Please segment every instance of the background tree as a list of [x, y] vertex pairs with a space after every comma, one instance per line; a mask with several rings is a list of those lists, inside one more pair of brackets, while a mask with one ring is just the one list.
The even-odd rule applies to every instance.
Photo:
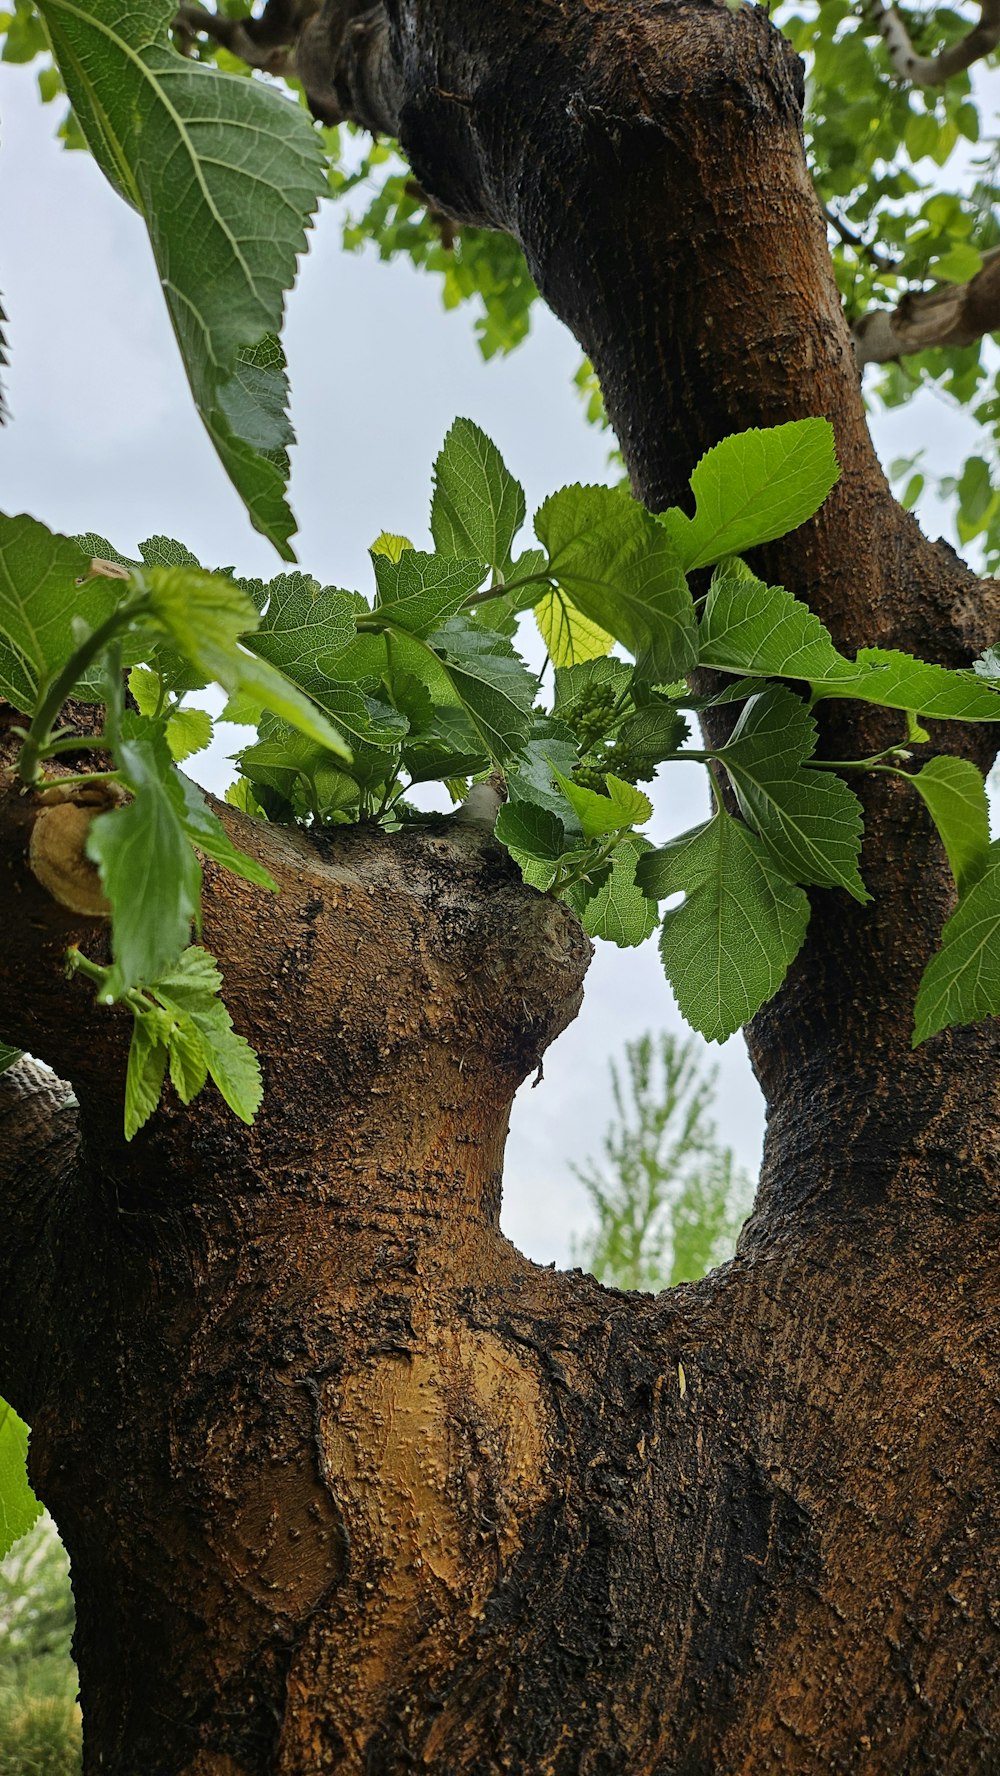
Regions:
[[[746, 7], [438, 3], [181, 24], [261, 66], [299, 74], [316, 114], [396, 134], [434, 211], [519, 240], [535, 285], [575, 331], [595, 370], [635, 490], [662, 521], [607, 490], [563, 489], [535, 517], [539, 549], [513, 554], [524, 511], [514, 480], [475, 427], [457, 426], [437, 463], [430, 552], [379, 539], [374, 604], [290, 575], [263, 588], [204, 574], [179, 545], [150, 538], [138, 563], [14, 520], [4, 531], [4, 1032], [54, 1066], [5, 1073], [0, 1178], [8, 1208], [3, 1385], [33, 1428], [33, 1473], [66, 1532], [76, 1575], [88, 1763], [103, 1770], [532, 1769], [989, 1768], [995, 1763], [994, 1613], [995, 1027], [1000, 886], [982, 794], [996, 704], [996, 589], [924, 539], [890, 496], [870, 447], [854, 367], [868, 328], [846, 325], [801, 144], [799, 64], [767, 18]], [[649, 1301], [533, 1269], [498, 1237], [499, 1160], [511, 1094], [577, 1006], [589, 931], [634, 943], [657, 922], [681, 1007], [716, 1038], [744, 1021], [771, 1115], [763, 1178], [738, 1261], [701, 1285]], [[257, 526], [290, 555], [283, 370], [274, 330], [324, 164], [306, 125], [259, 82], [228, 80], [171, 54], [162, 18], [46, 0], [42, 11], [82, 132], [115, 185], [146, 217], [199, 411]], [[210, 679], [263, 722], [224, 821], [173, 768], [205, 730], [183, 698]], [[643, 845], [646, 774], [680, 755], [690, 709], [701, 713], [716, 812], [658, 853]], [[540, 712], [508, 637], [520, 604], [533, 607], [558, 664], [552, 707]], [[421, 772], [456, 783], [459, 817], [421, 824], [405, 803]], [[895, 62], [950, 78], [956, 62], [886, 17]], [[964, 350], [987, 261], [961, 264], [960, 327], [929, 343]]]
[[711, 1114], [717, 1076], [702, 1066], [696, 1045], [662, 1033], [656, 1041], [649, 1033], [625, 1046], [626, 1078], [613, 1061], [611, 1068], [616, 1115], [602, 1142], [603, 1158], [573, 1167], [587, 1194], [597, 1225], [573, 1242], [573, 1259], [604, 1283], [623, 1289], [657, 1290], [684, 1281], [695, 1281], [730, 1256], [752, 1200], [751, 1180], [736, 1165], [731, 1148], [722, 1146]]

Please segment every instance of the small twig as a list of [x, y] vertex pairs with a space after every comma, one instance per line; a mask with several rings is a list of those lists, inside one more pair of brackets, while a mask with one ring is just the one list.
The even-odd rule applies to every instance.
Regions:
[[894, 273], [898, 268], [899, 262], [891, 260], [880, 253], [853, 230], [826, 205], [821, 205], [823, 213], [827, 221], [845, 244], [851, 246], [877, 270], [883, 273]]

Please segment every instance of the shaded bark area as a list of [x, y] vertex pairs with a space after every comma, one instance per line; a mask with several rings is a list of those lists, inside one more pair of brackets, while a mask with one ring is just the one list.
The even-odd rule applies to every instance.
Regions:
[[[235, 1023], [263, 1055], [268, 1096], [257, 1126], [244, 1131], [210, 1100], [166, 1108], [127, 1151], [118, 1135], [127, 1027], [59, 978], [68, 940], [100, 955], [104, 925], [54, 906], [27, 862], [40, 808], [8, 789], [0, 808], [0, 890], [8, 923], [0, 1027], [72, 1083], [76, 1103], [23, 1068], [0, 1080], [0, 1187], [12, 1236], [0, 1251], [0, 1386], [32, 1424], [36, 1480], [67, 1536], [76, 1575], [88, 1769], [120, 1776], [311, 1776], [314, 1771], [545, 1776], [837, 1770], [987, 1772], [999, 1765], [997, 1027], [958, 1031], [909, 1051], [913, 994], [951, 900], [938, 842], [902, 787], [879, 780], [867, 794], [869, 908], [817, 892], [808, 944], [784, 991], [749, 1032], [770, 1115], [763, 1184], [737, 1260], [699, 1285], [638, 1300], [529, 1265], [499, 1234], [500, 1166], [510, 1098], [576, 1008], [589, 948], [570, 914], [521, 886], [489, 838], [456, 822], [406, 840], [355, 830], [318, 840], [226, 817], [283, 884], [278, 900], [210, 871], [205, 940], [220, 959]], [[997, 592], [927, 541], [892, 501], [873, 454], [800, 141], [798, 65], [760, 12], [635, 0], [392, 0], [343, 34], [343, 4], [309, 24], [317, 99], [396, 126], [424, 189], [455, 215], [515, 232], [543, 291], [595, 360], [638, 493], [655, 507], [680, 499], [697, 455], [729, 431], [820, 412], [833, 421], [844, 475], [822, 514], [756, 563], [812, 603], [843, 647], [880, 642], [963, 663], [998, 631]], [[896, 718], [842, 707], [824, 731], [829, 756], [845, 757], [897, 733]], [[986, 766], [991, 737], [954, 732], [946, 741]]]

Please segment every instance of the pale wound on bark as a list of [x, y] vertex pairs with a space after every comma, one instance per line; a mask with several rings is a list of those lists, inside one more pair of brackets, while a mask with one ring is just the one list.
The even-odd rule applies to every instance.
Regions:
[[42, 792], [38, 798], [41, 804], [32, 826], [29, 849], [30, 868], [41, 886], [64, 908], [90, 918], [109, 918], [111, 907], [102, 890], [98, 870], [86, 855], [86, 844], [92, 820], [98, 815], [120, 805], [125, 798], [118, 786], [101, 782], [90, 785], [73, 785], [64, 789], [56, 782]]
[[[424, 1669], [445, 1668], [454, 1661], [456, 1621], [473, 1634], [483, 1621], [484, 1607], [514, 1556], [545, 1490], [545, 1450], [552, 1426], [534, 1363], [493, 1334], [439, 1322], [428, 1324], [418, 1350], [375, 1358], [361, 1371], [321, 1392], [321, 1434], [326, 1472], [343, 1518], [350, 1581], [365, 1605], [355, 1617], [338, 1610], [323, 1653], [337, 1675], [327, 1703], [345, 1748], [342, 1776], [364, 1771], [370, 1738], [381, 1729], [417, 1646]], [[314, 1648], [307, 1644], [301, 1667], [293, 1662], [279, 1771], [294, 1773], [324, 1767], [316, 1734]]]

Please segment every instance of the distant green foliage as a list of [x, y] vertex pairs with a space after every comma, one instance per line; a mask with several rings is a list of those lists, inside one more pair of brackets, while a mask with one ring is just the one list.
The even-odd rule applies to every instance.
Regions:
[[74, 1613], [67, 1558], [50, 1519], [42, 1517], [0, 1564], [0, 1776], [78, 1776], [81, 1765], [81, 1731], [79, 1710], [76, 1704], [77, 1677], [70, 1650]]
[[730, 1255], [752, 1199], [752, 1181], [735, 1163], [731, 1149], [720, 1145], [711, 1112], [716, 1092], [716, 1069], [705, 1069], [698, 1043], [663, 1034], [656, 1040], [648, 1033], [625, 1047], [625, 1077], [614, 1062], [611, 1070], [615, 1115], [602, 1141], [602, 1158], [573, 1169], [586, 1190], [597, 1225], [573, 1243], [573, 1260], [609, 1286], [654, 1292], [680, 1282], [696, 1280]]
[[[508, 353], [524, 340], [530, 329], [530, 313], [538, 294], [519, 246], [509, 235], [456, 225], [435, 211], [392, 146], [379, 142], [371, 144], [347, 125], [325, 134], [331, 155], [329, 180], [332, 193], [351, 201], [343, 224], [343, 243], [350, 252], [372, 246], [384, 261], [403, 255], [414, 265], [440, 278], [442, 302], [447, 310], [472, 303], [476, 337], [484, 359]], [[358, 209], [356, 199], [364, 200], [364, 208]], [[360, 141], [367, 145], [358, 153]]]

